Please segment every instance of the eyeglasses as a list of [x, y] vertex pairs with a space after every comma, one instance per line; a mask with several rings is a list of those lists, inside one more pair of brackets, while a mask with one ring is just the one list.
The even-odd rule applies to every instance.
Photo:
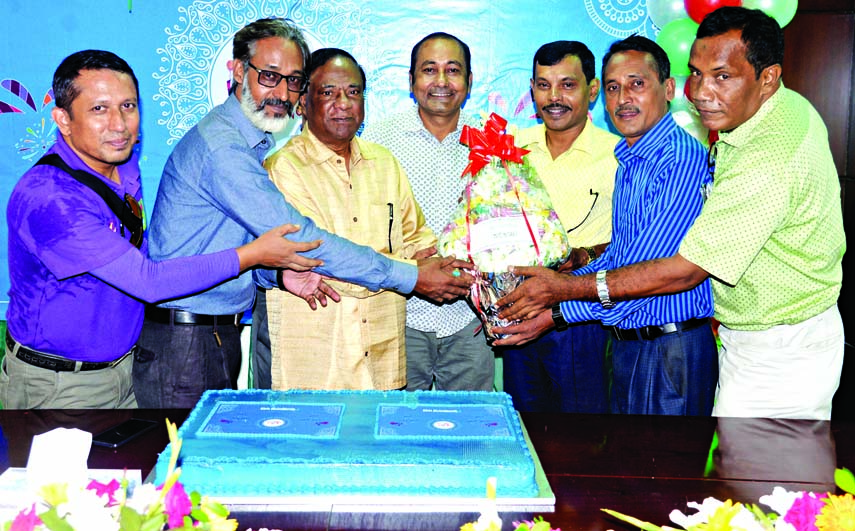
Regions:
[[[143, 239], [144, 228], [142, 220], [142, 208], [135, 198], [129, 194], [125, 194], [124, 199], [124, 211], [122, 217], [124, 221], [121, 225], [120, 230], [122, 236], [124, 236], [124, 229], [127, 224], [130, 232], [130, 236], [129, 240], [132, 245], [139, 249], [141, 246]], [[133, 217], [127, 218], [128, 213]]]
[[284, 77], [288, 90], [294, 92], [300, 92], [304, 91], [308, 83], [307, 77], [296, 75], [283, 75], [273, 71], [260, 69], [248, 62], [249, 67], [250, 67], [258, 72], [258, 83], [263, 86], [271, 88], [277, 87]]
[[577, 229], [584, 224], [590, 215], [598, 199], [599, 193], [595, 192], [591, 189], [589, 189], [589, 194], [593, 196], [594, 198], [593, 202], [588, 212], [580, 223], [575, 226], [567, 231], [568, 235], [572, 231]]

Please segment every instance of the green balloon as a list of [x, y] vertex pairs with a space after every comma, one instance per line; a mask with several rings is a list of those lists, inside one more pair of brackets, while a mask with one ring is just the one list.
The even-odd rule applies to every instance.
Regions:
[[792, 19], [795, 15], [797, 10], [798, 4], [798, 0], [743, 0], [743, 7], [751, 9], [759, 9], [776, 20], [781, 28], [785, 27]]
[[664, 49], [668, 56], [671, 66], [671, 76], [686, 76], [690, 74], [688, 63], [691, 47], [695, 39], [699, 24], [698, 24], [688, 17], [671, 21], [662, 28], [656, 38], [656, 42]]

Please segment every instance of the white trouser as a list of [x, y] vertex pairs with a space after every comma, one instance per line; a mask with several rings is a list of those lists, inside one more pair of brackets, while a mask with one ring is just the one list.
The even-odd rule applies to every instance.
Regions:
[[718, 330], [722, 345], [719, 355], [720, 373], [715, 406], [712, 415], [722, 417], [752, 417], [830, 420], [832, 399], [839, 384], [844, 354], [844, 333], [842, 320], [836, 304], [822, 313], [795, 325], [779, 325], [763, 331], [746, 331], [734, 330], [721, 326]]

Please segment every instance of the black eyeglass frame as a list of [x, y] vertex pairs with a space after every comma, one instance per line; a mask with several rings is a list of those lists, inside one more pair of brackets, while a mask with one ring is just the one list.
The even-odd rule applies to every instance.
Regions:
[[[263, 86], [269, 88], [274, 88], [279, 85], [284, 78], [288, 89], [288, 91], [302, 93], [308, 87], [308, 80], [305, 76], [295, 75], [285, 75], [269, 70], [260, 69], [248, 61], [247, 65], [258, 73], [258, 83]], [[271, 76], [276, 79], [272, 85], [263, 80], [263, 76]], [[295, 83], [300, 82], [299, 86]]]
[[594, 192], [593, 189], [589, 189], [589, 194], [595, 197], [589, 210], [585, 216], [582, 221], [572, 228], [566, 231], [568, 234], [574, 230], [575, 230], [582, 226], [586, 221], [590, 215], [593, 210], [594, 206], [595, 206], [599, 196], [599, 192]]

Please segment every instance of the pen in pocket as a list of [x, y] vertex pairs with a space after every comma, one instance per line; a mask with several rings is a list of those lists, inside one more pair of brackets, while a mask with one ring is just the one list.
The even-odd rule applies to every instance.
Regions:
[[389, 253], [391, 254], [393, 250], [392, 247], [391, 235], [393, 224], [394, 218], [394, 214], [393, 203], [387, 203], [389, 210], [389, 215], [388, 238], [388, 245]]

